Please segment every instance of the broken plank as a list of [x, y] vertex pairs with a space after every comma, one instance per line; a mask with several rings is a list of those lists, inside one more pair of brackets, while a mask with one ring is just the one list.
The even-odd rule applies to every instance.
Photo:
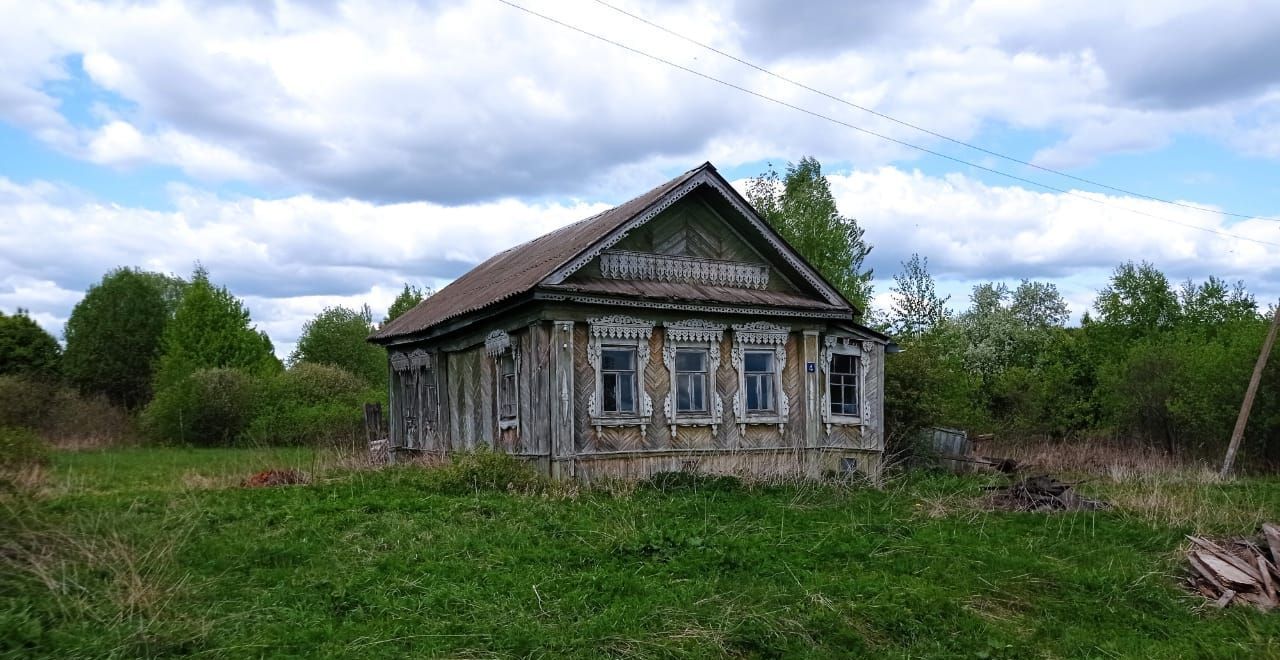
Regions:
[[1255, 584], [1260, 583], [1262, 577], [1256, 574], [1256, 567], [1234, 555], [1234, 554], [1215, 543], [1195, 536], [1187, 536], [1193, 543], [1208, 551], [1209, 554], [1229, 564], [1250, 577]]
[[1237, 591], [1257, 591], [1260, 587], [1260, 580], [1247, 573], [1242, 571], [1213, 553], [1200, 551], [1195, 551], [1196, 557], [1210, 569], [1221, 583]]
[[1197, 558], [1195, 552], [1189, 552], [1188, 559], [1193, 569], [1216, 589], [1219, 594], [1227, 590], [1225, 586], [1217, 579], [1212, 570], [1207, 567], [1199, 558]]
[[1229, 589], [1222, 593], [1221, 597], [1213, 605], [1218, 608], [1224, 608], [1231, 603], [1236, 594], [1237, 593]]
[[1274, 604], [1277, 600], [1277, 594], [1275, 586], [1271, 578], [1271, 571], [1267, 565], [1267, 561], [1262, 555], [1258, 555], [1256, 559], [1262, 578], [1262, 583], [1265, 593]]
[[1270, 523], [1264, 523], [1261, 527], [1271, 553], [1271, 560], [1275, 565], [1280, 566], [1280, 527]]

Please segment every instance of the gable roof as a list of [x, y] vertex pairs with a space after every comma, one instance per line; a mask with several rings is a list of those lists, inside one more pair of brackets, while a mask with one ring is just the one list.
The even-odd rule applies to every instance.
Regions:
[[531, 292], [541, 284], [555, 287], [601, 252], [616, 243], [634, 227], [648, 220], [702, 184], [711, 185], [760, 229], [767, 239], [827, 301], [826, 310], [853, 313], [853, 308], [819, 273], [805, 262], [758, 215], [707, 162], [627, 202], [494, 255], [371, 335], [370, 340], [379, 342], [422, 332], [447, 321]]

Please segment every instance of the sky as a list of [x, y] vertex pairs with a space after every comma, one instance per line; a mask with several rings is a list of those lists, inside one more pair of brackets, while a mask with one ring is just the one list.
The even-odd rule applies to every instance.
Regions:
[[[913, 252], [924, 256], [953, 308], [966, 308], [971, 287], [985, 281], [1045, 280], [1056, 283], [1078, 320], [1119, 262], [1147, 259], [1177, 281], [1215, 276], [1244, 281], [1264, 306], [1280, 297], [1280, 63], [1280, 3], [1161, 2], [827, 1], [484, 0], [400, 2], [101, 2], [0, 0], [0, 312], [23, 308], [56, 337], [86, 288], [120, 265], [188, 276], [197, 262], [244, 301], [283, 357], [290, 351], [304, 322], [327, 306], [369, 304], [379, 319], [405, 281], [438, 289], [491, 254], [621, 202], [708, 160], [737, 185], [767, 168], [813, 156], [822, 162], [841, 211], [867, 230], [877, 307], [886, 307], [893, 275]], [[685, 36], [776, 74], [772, 76], [671, 34]]]

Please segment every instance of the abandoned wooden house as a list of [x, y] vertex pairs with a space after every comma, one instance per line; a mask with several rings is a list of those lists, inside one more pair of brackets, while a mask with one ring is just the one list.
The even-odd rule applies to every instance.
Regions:
[[878, 475], [883, 451], [883, 360], [889, 338], [857, 323], [859, 312], [767, 224], [709, 162], [619, 206], [497, 254], [379, 330], [370, 339], [387, 348], [391, 373], [389, 422], [392, 453], [460, 451], [485, 446], [529, 459], [551, 477], [589, 479], [604, 475], [641, 477], [658, 472], [688, 470], [763, 474], [861, 472]]

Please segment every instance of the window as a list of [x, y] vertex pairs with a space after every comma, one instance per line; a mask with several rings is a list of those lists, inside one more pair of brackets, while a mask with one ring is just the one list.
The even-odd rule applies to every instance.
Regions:
[[595, 386], [587, 405], [590, 421], [598, 436], [606, 426], [638, 426], [645, 434], [653, 412], [652, 402], [645, 389], [645, 369], [649, 362], [650, 344], [654, 326], [653, 322], [622, 315], [612, 315], [588, 319], [589, 330], [587, 350], [587, 358], [595, 373]]
[[604, 348], [601, 352], [601, 374], [603, 394], [603, 412], [608, 413], [634, 413], [636, 409], [637, 376], [636, 372], [637, 352], [635, 348]]
[[512, 351], [506, 351], [498, 359], [498, 375], [499, 389], [498, 393], [499, 409], [499, 421], [509, 421], [517, 419], [517, 391], [516, 362]]
[[790, 402], [781, 380], [786, 364], [788, 343], [791, 332], [789, 327], [760, 321], [733, 326], [733, 363], [738, 372], [738, 390], [734, 396], [735, 415], [741, 433], [745, 433], [747, 424], [776, 424], [780, 433], [788, 421]]
[[393, 411], [399, 415], [398, 428], [392, 430], [396, 446], [416, 448], [427, 447], [433, 440], [437, 410], [436, 388], [433, 355], [421, 348], [408, 353], [397, 352], [390, 354], [390, 363], [394, 373], [393, 388]]
[[704, 349], [677, 349], [675, 353], [677, 413], [706, 413], [708, 409], [707, 397], [708, 381], [708, 351]]
[[513, 343], [510, 335], [502, 330], [494, 330], [485, 338], [485, 351], [494, 361], [496, 400], [499, 430], [519, 428], [519, 397], [518, 380], [520, 357], [517, 343]]
[[863, 417], [863, 355], [866, 348], [860, 339], [849, 336], [827, 335], [823, 341], [820, 359], [821, 368], [825, 375], [826, 380], [821, 403], [821, 414], [829, 435], [834, 425], [862, 425], [865, 421]]
[[833, 353], [830, 358], [828, 391], [831, 415], [859, 417], [858, 390], [859, 371], [858, 366], [859, 359], [856, 355], [841, 353]]
[[663, 358], [670, 374], [670, 389], [663, 406], [673, 439], [677, 436], [679, 426], [710, 426], [713, 434], [717, 433], [723, 414], [723, 402], [717, 391], [716, 376], [720, 364], [721, 348], [725, 326], [700, 319], [664, 322], [665, 340]]
[[775, 412], [775, 398], [774, 387], [777, 374], [773, 351], [745, 351], [744, 384], [746, 392], [746, 410], [747, 414], [764, 412], [768, 413]]

